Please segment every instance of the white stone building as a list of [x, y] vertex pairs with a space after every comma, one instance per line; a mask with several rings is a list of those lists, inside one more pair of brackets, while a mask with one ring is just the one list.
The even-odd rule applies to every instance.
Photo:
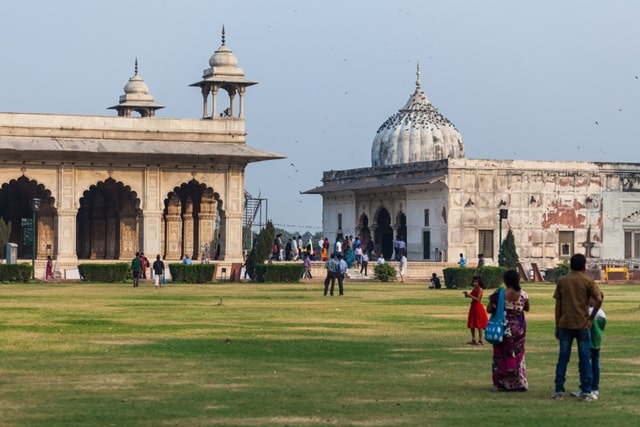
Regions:
[[393, 239], [406, 240], [408, 260], [457, 262], [459, 252], [463, 253], [471, 265], [483, 254], [490, 265], [497, 265], [500, 241], [510, 228], [514, 235], [519, 256], [527, 269], [532, 262], [540, 268], [550, 268], [579, 251], [593, 260], [640, 258], [640, 163], [622, 163], [490, 160], [465, 158], [462, 138], [454, 125], [434, 108], [422, 91], [419, 70], [416, 88], [406, 105], [384, 123], [378, 130], [373, 142], [370, 168], [323, 172], [322, 185], [305, 193], [323, 196], [323, 228], [332, 242], [339, 236], [360, 235], [365, 241], [373, 237], [378, 251], [391, 258]]
[[0, 113], [0, 218], [12, 224], [11, 241], [18, 244], [18, 258], [31, 259], [33, 249], [30, 221], [33, 215], [32, 200], [39, 200], [39, 208], [35, 214], [35, 254], [38, 264], [36, 277], [42, 276], [45, 259], [50, 254], [62, 269], [75, 267], [84, 260], [130, 260], [137, 251], [143, 251], [151, 260], [157, 253], [170, 262], [185, 256], [217, 258], [222, 265], [242, 262], [242, 222], [244, 211], [244, 172], [248, 163], [285, 157], [246, 145], [244, 99], [246, 88], [257, 83], [245, 79], [236, 57], [226, 45], [223, 28], [222, 45], [211, 57], [200, 81], [191, 85], [199, 88], [203, 98], [202, 119], [155, 118], [155, 111], [163, 106], [155, 103], [144, 80], [139, 76], [137, 62], [134, 76], [128, 82], [118, 104], [110, 108], [117, 110], [117, 116], [100, 116]]

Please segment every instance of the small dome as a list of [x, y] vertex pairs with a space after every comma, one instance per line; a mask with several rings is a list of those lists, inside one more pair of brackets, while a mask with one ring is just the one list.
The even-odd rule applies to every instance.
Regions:
[[225, 31], [223, 26], [222, 33], [222, 41], [221, 45], [209, 59], [209, 63], [212, 68], [217, 67], [236, 67], [238, 64], [238, 60], [231, 50], [231, 49], [226, 46], [225, 41]]
[[119, 104], [108, 108], [118, 110], [118, 116], [130, 117], [132, 112], [139, 112], [142, 117], [153, 117], [158, 109], [164, 108], [164, 106], [155, 103], [153, 96], [149, 93], [149, 89], [147, 85], [138, 73], [138, 61], [136, 57], [135, 64], [135, 71], [134, 76], [130, 78], [124, 89], [124, 95], [119, 96]]
[[209, 63], [211, 67], [234, 67], [238, 65], [238, 60], [232, 52], [227, 46], [223, 44], [216, 51], [209, 59]]
[[130, 78], [127, 84], [125, 85], [124, 90], [125, 94], [146, 94], [150, 91], [148, 87], [144, 81], [138, 74], [138, 61], [136, 57], [135, 61], [134, 72], [134, 76]]
[[461, 135], [453, 124], [433, 107], [422, 90], [421, 86], [419, 64], [417, 74], [416, 89], [403, 108], [384, 122], [378, 130], [373, 142], [371, 156], [373, 166], [380, 166], [464, 157], [464, 146]]
[[129, 79], [129, 82], [125, 85], [124, 90], [125, 94], [146, 94], [149, 92], [149, 88], [142, 78], [138, 75], [137, 70], [135, 75]]

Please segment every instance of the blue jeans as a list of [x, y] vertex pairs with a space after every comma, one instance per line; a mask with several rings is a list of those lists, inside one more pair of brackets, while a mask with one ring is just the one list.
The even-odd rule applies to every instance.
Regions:
[[570, 358], [573, 340], [576, 339], [578, 347], [579, 368], [580, 378], [580, 389], [585, 393], [590, 393], [592, 384], [592, 368], [590, 358], [590, 329], [576, 329], [558, 328], [559, 346], [559, 354], [556, 369], [555, 388], [555, 392], [565, 392], [564, 386], [566, 379], [566, 374], [567, 368]]
[[599, 391], [600, 369], [600, 349], [593, 349], [593, 348], [589, 350], [591, 355], [592, 375], [592, 384], [591, 391]]

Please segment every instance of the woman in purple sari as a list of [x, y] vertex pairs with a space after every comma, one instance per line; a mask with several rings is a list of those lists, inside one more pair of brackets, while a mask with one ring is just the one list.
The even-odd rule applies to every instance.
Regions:
[[[529, 311], [529, 301], [527, 293], [520, 288], [519, 275], [516, 271], [510, 270], [505, 272], [503, 279], [506, 287], [504, 296], [505, 314], [507, 325], [505, 334], [502, 342], [493, 346], [493, 391], [525, 391], [529, 388], [526, 376], [525, 351], [526, 331], [527, 326], [524, 313]], [[494, 292], [489, 298], [489, 302], [487, 306], [487, 312], [492, 313], [496, 310], [498, 293]]]

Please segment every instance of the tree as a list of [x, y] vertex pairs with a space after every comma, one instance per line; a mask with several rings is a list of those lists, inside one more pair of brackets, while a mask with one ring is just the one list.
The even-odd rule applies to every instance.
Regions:
[[275, 229], [271, 221], [268, 221], [264, 228], [260, 232], [257, 237], [256, 243], [249, 254], [247, 258], [245, 267], [248, 275], [253, 279], [255, 275], [255, 266], [264, 262], [271, 256], [275, 238]]
[[516, 249], [515, 241], [511, 228], [509, 230], [506, 237], [503, 242], [502, 249], [503, 256], [504, 262], [504, 266], [510, 269], [515, 269], [517, 265], [519, 258]]
[[0, 259], [4, 259], [6, 256], [5, 249], [10, 237], [11, 233], [11, 222], [6, 222], [0, 217]]

